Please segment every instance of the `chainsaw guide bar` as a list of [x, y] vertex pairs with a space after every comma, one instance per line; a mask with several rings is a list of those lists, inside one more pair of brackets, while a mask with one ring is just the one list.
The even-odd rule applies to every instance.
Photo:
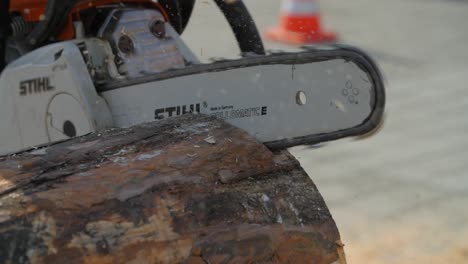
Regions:
[[[305, 144], [313, 144], [345, 137], [361, 135], [373, 130], [379, 125], [382, 118], [385, 102], [384, 86], [380, 71], [372, 59], [359, 49], [343, 45], [335, 45], [320, 47], [308, 47], [297, 53], [277, 52], [266, 55], [252, 55], [234, 60], [222, 60], [207, 64], [194, 64], [181, 69], [175, 69], [130, 80], [110, 82], [97, 87], [112, 109], [115, 122], [124, 127], [152, 120], [146, 113], [152, 110], [147, 107], [161, 106], [156, 109], [155, 120], [176, 116], [189, 112], [213, 115], [223, 119], [245, 130], [272, 149], [280, 149]], [[358, 107], [358, 93], [355, 88], [351, 89], [350, 85], [360, 88], [360, 92], [368, 86], [368, 103], [361, 102], [361, 107], [369, 107], [357, 114], [362, 120], [349, 128], [350, 122], [346, 128], [332, 127], [323, 129], [323, 133], [317, 133], [317, 125], [328, 123], [326, 113], [319, 113], [321, 118], [307, 120], [316, 110], [314, 105], [324, 103], [320, 94], [316, 94], [318, 102], [313, 100], [314, 93], [331, 93], [325, 103], [338, 110], [328, 116], [330, 120], [340, 118], [354, 122], [351, 109]], [[341, 77], [343, 81], [343, 88], [335, 92], [332, 87], [327, 91], [308, 89], [307, 85], [311, 86], [316, 85], [328, 86], [327, 82], [332, 84]], [[235, 109], [240, 109], [247, 113], [245, 118]], [[352, 94], [356, 96], [343, 100], [347, 93]], [[262, 82], [262, 77], [274, 79]], [[309, 102], [299, 102], [302, 98]], [[271, 118], [263, 117], [264, 122], [260, 121], [264, 115]], [[129, 117], [130, 111], [135, 113]], [[249, 98], [253, 98], [248, 105]], [[336, 130], [330, 133], [329, 129]], [[280, 128], [286, 125], [286, 129]]]

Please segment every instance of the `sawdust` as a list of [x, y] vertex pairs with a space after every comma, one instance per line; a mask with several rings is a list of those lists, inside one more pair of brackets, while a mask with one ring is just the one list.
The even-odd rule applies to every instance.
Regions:
[[371, 235], [359, 236], [349, 239], [344, 235], [346, 243], [345, 249], [348, 262], [352, 264], [357, 263], [390, 264], [389, 263], [407, 264], [422, 263], [439, 263], [464, 264], [468, 263], [468, 226], [462, 227], [463, 230], [455, 230], [451, 227], [433, 223], [431, 224], [416, 222], [411, 224], [406, 223], [388, 227], [383, 230], [378, 230]]

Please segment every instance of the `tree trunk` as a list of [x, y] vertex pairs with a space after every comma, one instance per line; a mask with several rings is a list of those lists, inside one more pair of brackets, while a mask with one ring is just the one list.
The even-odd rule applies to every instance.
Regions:
[[0, 263], [332, 263], [344, 260], [338, 230], [318, 190], [296, 160], [286, 151], [273, 153], [244, 132], [221, 121], [202, 115], [188, 115], [125, 129], [115, 129], [74, 139], [0, 159]]

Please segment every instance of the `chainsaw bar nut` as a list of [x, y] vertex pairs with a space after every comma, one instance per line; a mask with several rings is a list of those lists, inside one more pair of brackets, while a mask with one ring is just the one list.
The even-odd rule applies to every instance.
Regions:
[[150, 26], [150, 30], [155, 37], [159, 39], [165, 38], [166, 35], [165, 22], [161, 20], [157, 20]]
[[118, 47], [121, 52], [125, 54], [130, 54], [134, 52], [134, 44], [132, 40], [129, 36], [125, 35], [123, 35], [119, 38], [118, 43]]

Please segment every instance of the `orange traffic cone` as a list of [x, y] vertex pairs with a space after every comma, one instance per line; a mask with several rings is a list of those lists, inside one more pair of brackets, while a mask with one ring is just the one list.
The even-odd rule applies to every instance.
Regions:
[[283, 0], [280, 15], [280, 22], [277, 27], [270, 29], [266, 32], [266, 37], [271, 40], [288, 43], [289, 44], [307, 44], [318, 43], [335, 42], [337, 39], [336, 33], [332, 32], [324, 32], [321, 28], [321, 20], [319, 12], [318, 4], [316, 0]]

